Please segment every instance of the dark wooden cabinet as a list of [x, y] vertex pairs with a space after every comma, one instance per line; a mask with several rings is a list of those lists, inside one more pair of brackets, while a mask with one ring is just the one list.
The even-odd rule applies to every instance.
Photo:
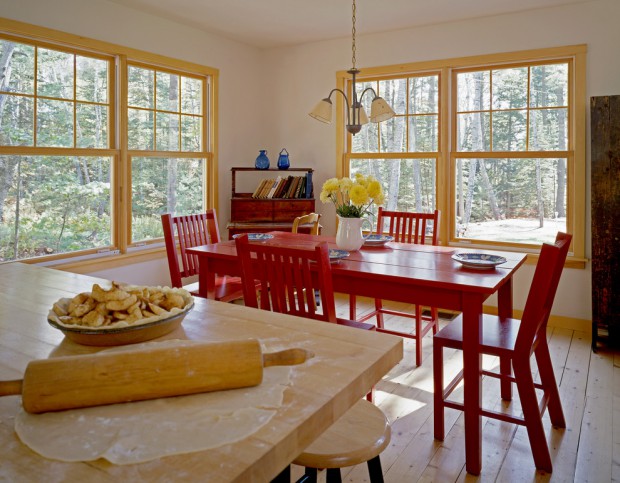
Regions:
[[290, 168], [286, 170], [271, 169], [267, 170], [259, 170], [252, 168], [235, 167], [231, 169], [232, 179], [231, 216], [227, 226], [230, 240], [235, 234], [244, 233], [262, 233], [272, 231], [291, 231], [294, 218], [313, 212], [315, 208], [315, 198], [282, 198], [260, 199], [252, 198], [252, 192], [237, 192], [237, 176], [268, 172], [274, 176], [301, 176], [305, 173], [312, 175], [313, 170], [309, 168]]
[[620, 347], [620, 258], [620, 96], [591, 97], [591, 200], [592, 266], [592, 345], [595, 350], [599, 341], [603, 341], [614, 347]]

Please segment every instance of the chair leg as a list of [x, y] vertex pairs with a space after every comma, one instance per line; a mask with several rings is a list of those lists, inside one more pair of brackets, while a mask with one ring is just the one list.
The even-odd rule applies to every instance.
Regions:
[[356, 296], [354, 295], [350, 295], [349, 298], [349, 320], [356, 320]]
[[443, 365], [443, 346], [438, 343], [434, 339], [433, 348], [433, 374], [434, 394], [433, 398], [434, 406], [434, 435], [435, 439], [442, 441], [444, 440], [445, 429], [444, 422], [444, 413], [443, 394], [444, 388]]
[[542, 340], [535, 349], [535, 355], [539, 371], [541, 382], [544, 388], [545, 393], [548, 394], [548, 409], [551, 422], [556, 427], [565, 428], [566, 424], [558, 389], [554, 374], [548, 346], [546, 340]]
[[421, 308], [419, 305], [415, 305], [415, 330], [416, 352], [416, 366], [420, 366], [422, 361], [422, 317]]
[[382, 483], [384, 482], [382, 469], [381, 465], [380, 456], [377, 456], [367, 461], [367, 467], [368, 465], [370, 483]]
[[515, 359], [513, 362], [514, 375], [518, 390], [529, 440], [536, 468], [551, 473], [552, 471], [552, 464], [544, 430], [536, 394], [529, 361], [519, 361]]
[[511, 359], [507, 357], [500, 357], [500, 372], [501, 376], [500, 383], [500, 388], [501, 398], [506, 401], [511, 401], [512, 397], [512, 382], [508, 379], [512, 374], [512, 366]]
[[328, 468], [326, 471], [326, 483], [342, 483], [340, 468]]

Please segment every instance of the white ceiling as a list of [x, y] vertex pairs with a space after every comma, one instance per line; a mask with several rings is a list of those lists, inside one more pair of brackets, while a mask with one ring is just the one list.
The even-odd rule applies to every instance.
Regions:
[[[351, 32], [352, 0], [109, 0], [116, 3], [171, 20], [234, 40], [261, 48], [268, 48], [350, 36]], [[591, 0], [357, 0], [357, 18], [356, 27], [359, 34], [375, 33], [460, 20], [569, 4], [583, 3]]]

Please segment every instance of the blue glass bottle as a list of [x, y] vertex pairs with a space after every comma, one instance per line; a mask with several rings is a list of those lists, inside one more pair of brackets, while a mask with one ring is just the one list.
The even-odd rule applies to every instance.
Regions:
[[256, 159], [255, 166], [256, 169], [259, 169], [264, 170], [269, 169], [270, 162], [268, 157], [267, 156], [267, 151], [265, 150], [260, 150], [260, 154], [259, 155]]
[[279, 154], [277, 165], [278, 169], [282, 170], [286, 170], [290, 167], [289, 154], [287, 150], [286, 149], [282, 149], [282, 150]]

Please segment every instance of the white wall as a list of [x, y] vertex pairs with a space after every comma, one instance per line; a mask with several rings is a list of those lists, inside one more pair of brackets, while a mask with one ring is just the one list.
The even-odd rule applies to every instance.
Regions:
[[[284, 146], [289, 150], [292, 166], [315, 168], [315, 189], [318, 193], [324, 180], [335, 175], [335, 126], [315, 122], [306, 113], [336, 85], [335, 72], [350, 68], [351, 47], [349, 38], [262, 51], [102, 0], [0, 0], [0, 16], [204, 64], [220, 70], [219, 203], [220, 227], [224, 227], [229, 214], [230, 166], [252, 166], [259, 149], [269, 149], [272, 163], [277, 162], [277, 154]], [[587, 96], [620, 94], [620, 63], [618, 59], [620, 4], [617, 0], [603, 0], [562, 7], [552, 8], [357, 37], [357, 67], [375, 66], [586, 43], [588, 47], [587, 68]], [[584, 270], [565, 269], [554, 308], [554, 314], [585, 319], [591, 319], [591, 300], [590, 267]], [[101, 272], [97, 275], [140, 283], [160, 283], [165, 264], [155, 264]], [[522, 308], [534, 268], [527, 265], [516, 276], [515, 307]], [[322, 214], [327, 234], [334, 233], [334, 207], [319, 204], [317, 208]], [[358, 13], [358, 26], [373, 20], [364, 17], [363, 8]], [[590, 253], [589, 212], [588, 208], [587, 252]]]

